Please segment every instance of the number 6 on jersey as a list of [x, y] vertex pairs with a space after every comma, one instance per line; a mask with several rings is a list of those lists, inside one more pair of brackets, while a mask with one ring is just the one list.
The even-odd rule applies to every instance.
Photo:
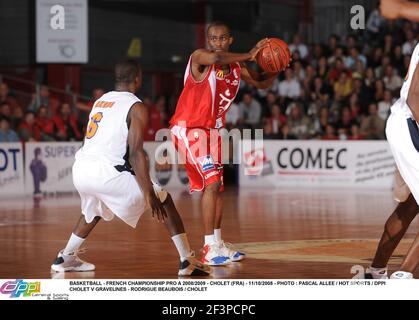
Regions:
[[98, 123], [102, 120], [103, 116], [103, 114], [102, 112], [98, 112], [92, 116], [89, 122], [88, 127], [86, 133], [86, 137], [87, 139], [91, 139], [96, 133], [98, 129]]

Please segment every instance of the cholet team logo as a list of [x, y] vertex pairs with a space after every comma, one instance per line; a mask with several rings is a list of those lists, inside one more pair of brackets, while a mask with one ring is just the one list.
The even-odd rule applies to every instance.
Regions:
[[10, 298], [17, 298], [21, 296], [26, 297], [30, 297], [35, 293], [40, 293], [41, 287], [41, 283], [39, 282], [26, 282], [23, 280], [16, 280], [14, 281], [8, 281], [2, 284], [0, 288], [0, 292], [1, 294], [10, 295]]

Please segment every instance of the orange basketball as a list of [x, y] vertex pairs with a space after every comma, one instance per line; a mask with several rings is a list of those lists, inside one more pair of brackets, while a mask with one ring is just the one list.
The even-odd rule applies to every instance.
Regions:
[[259, 51], [256, 58], [257, 62], [264, 71], [271, 73], [277, 73], [286, 69], [289, 64], [291, 60], [291, 54], [287, 44], [283, 40], [276, 38], [269, 38], [269, 45]]

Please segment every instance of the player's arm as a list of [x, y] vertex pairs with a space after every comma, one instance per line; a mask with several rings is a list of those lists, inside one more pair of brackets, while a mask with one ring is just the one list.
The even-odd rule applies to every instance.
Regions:
[[417, 123], [418, 121], [419, 123], [419, 66], [417, 66], [413, 75], [413, 77], [410, 86], [407, 99], [407, 103]]
[[136, 180], [143, 192], [147, 205], [149, 205], [152, 211], [152, 216], [157, 215], [157, 219], [160, 221], [164, 221], [167, 216], [165, 211], [161, 203], [155, 194], [149, 173], [148, 163], [146, 154], [143, 148], [144, 134], [144, 129], [147, 125], [148, 119], [148, 112], [146, 106], [143, 104], [138, 102], [132, 106], [128, 115], [129, 130], [128, 133], [129, 161], [135, 173]]
[[405, 18], [410, 20], [419, 22], [419, 3], [412, 2], [403, 0], [382, 0], [380, 5], [381, 13], [385, 18], [390, 19]]
[[259, 73], [255, 70], [251, 68], [245, 63], [241, 63], [241, 76], [243, 80], [259, 89], [266, 89], [270, 87], [275, 79], [278, 75], [278, 73], [269, 73], [263, 72]]
[[192, 64], [196, 67], [201, 66], [208, 66], [214, 64], [228, 64], [236, 62], [252, 61], [255, 60], [256, 56], [260, 49], [264, 48], [268, 44], [268, 39], [262, 39], [247, 53], [218, 52], [214, 52], [206, 49], [199, 49], [195, 51], [192, 55], [191, 60]]

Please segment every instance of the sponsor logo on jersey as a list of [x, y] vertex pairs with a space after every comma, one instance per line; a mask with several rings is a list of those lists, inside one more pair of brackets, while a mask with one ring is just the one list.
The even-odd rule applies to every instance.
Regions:
[[222, 79], [220, 80], [224, 79], [224, 71], [222, 70], [217, 70], [216, 73], [216, 78], [218, 79]]
[[211, 170], [215, 169], [215, 166], [212, 158], [211, 155], [206, 155], [206, 156], [198, 158], [198, 160], [202, 168], [203, 173], [207, 172]]

